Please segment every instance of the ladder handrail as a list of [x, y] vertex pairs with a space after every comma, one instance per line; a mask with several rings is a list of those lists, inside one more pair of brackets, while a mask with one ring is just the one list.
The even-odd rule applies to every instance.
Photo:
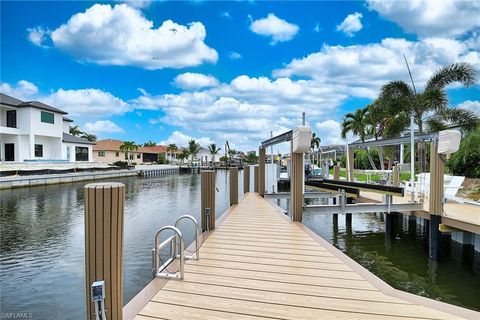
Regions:
[[[184, 280], [184, 241], [183, 236], [180, 230], [173, 226], [164, 226], [156, 233], [155, 240], [155, 246], [152, 252], [153, 276], [156, 277], [176, 279]], [[176, 248], [178, 242], [180, 246], [180, 253], [178, 257], [180, 258], [180, 267], [179, 274], [176, 273], [174, 274], [168, 272], [163, 272], [169, 264], [177, 258]], [[160, 266], [160, 251], [168, 244], [170, 244], [170, 256], [168, 260]], [[160, 243], [160, 234], [166, 230], [170, 230], [176, 233]]]
[[199, 226], [197, 221], [193, 216], [189, 215], [183, 215], [178, 218], [177, 219], [175, 223], [175, 228], [179, 228], [180, 221], [186, 219], [190, 220], [194, 223], [195, 233], [195, 252], [191, 255], [185, 257], [188, 259], [199, 260], [199, 236], [200, 232]]

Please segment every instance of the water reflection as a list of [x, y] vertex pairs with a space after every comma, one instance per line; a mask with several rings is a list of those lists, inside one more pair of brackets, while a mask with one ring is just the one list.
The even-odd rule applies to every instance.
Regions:
[[[0, 199], [0, 262], [1, 300], [0, 309], [4, 312], [32, 312], [35, 319], [84, 319], [85, 308], [84, 289], [84, 228], [83, 187], [85, 183], [76, 183], [9, 190], [2, 191]], [[143, 179], [135, 177], [113, 179], [126, 185], [125, 200], [124, 302], [128, 301], [151, 280], [151, 253], [155, 232], [164, 225], [173, 224], [179, 215], [190, 214], [200, 220], [200, 174], [192, 175], [177, 175]], [[224, 171], [217, 171], [217, 187], [216, 208], [217, 216], [224, 212], [228, 205], [228, 174]], [[183, 227], [187, 243], [192, 242], [192, 233], [187, 229], [192, 227], [187, 224]]]

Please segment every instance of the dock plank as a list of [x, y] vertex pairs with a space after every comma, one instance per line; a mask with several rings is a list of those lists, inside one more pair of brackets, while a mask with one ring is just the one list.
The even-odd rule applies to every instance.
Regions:
[[185, 264], [185, 279], [181, 281], [168, 281], [153, 297], [136, 316], [135, 320], [170, 319], [238, 319], [242, 320], [265, 319], [369, 319], [442, 319], [461, 319], [456, 315], [430, 306], [389, 294], [377, 288], [368, 276], [353, 265], [349, 264], [330, 248], [317, 239], [300, 225], [287, 221], [271, 203], [255, 194], [249, 192], [200, 247], [200, 261], [190, 260]]

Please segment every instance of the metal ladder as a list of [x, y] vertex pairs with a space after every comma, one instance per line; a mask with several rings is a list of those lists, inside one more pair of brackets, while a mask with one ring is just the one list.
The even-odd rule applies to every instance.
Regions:
[[[152, 251], [152, 273], [154, 278], [162, 278], [180, 280], [184, 280], [184, 269], [185, 259], [199, 260], [199, 228], [196, 219], [190, 215], [181, 215], [176, 221], [174, 226], [164, 226], [156, 233], [155, 240], [155, 245]], [[190, 255], [185, 256], [185, 249], [183, 235], [179, 228], [179, 224], [183, 219], [187, 219], [193, 222], [195, 229], [195, 251]], [[161, 250], [170, 245], [170, 254], [168, 259], [160, 266], [160, 256]], [[176, 272], [170, 272], [167, 268], [177, 257], [179, 260], [179, 270]], [[160, 234], [166, 230], [174, 231], [174, 234], [160, 243]], [[177, 245], [180, 248], [177, 254]]]

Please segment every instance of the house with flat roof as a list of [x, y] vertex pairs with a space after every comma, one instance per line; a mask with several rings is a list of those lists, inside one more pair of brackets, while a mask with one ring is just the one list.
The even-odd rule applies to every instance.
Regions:
[[[93, 159], [97, 162], [101, 162], [111, 164], [118, 161], [126, 161], [128, 160], [126, 152], [120, 150], [120, 146], [125, 142], [121, 140], [107, 139], [97, 141], [93, 148]], [[129, 152], [130, 161], [138, 164], [153, 163], [158, 162], [159, 158], [159, 155], [163, 155], [167, 161], [175, 161], [175, 156], [171, 152], [167, 152], [167, 147], [162, 145], [156, 145], [158, 146], [144, 147], [140, 147], [132, 152]]]
[[0, 93], [0, 162], [62, 162], [93, 161], [92, 152], [93, 142], [69, 134], [69, 124], [74, 121], [64, 116], [68, 113], [38, 101], [25, 101]]

